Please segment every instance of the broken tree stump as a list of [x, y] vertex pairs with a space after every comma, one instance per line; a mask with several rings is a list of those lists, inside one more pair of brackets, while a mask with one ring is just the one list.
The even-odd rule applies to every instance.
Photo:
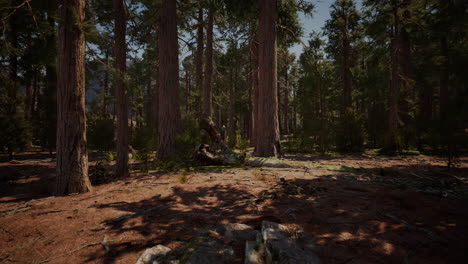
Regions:
[[230, 165], [238, 163], [241, 161], [241, 158], [230, 149], [225, 143], [221, 135], [211, 117], [206, 114], [200, 121], [200, 127], [206, 131], [211, 141], [211, 145], [201, 144], [197, 147], [196, 151], [197, 151], [196, 159], [201, 162], [206, 164], [223, 165]]

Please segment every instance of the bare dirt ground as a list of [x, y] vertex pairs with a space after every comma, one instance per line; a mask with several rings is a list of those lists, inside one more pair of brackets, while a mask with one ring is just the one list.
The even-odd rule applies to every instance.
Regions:
[[[285, 161], [294, 164], [294, 168], [251, 168], [207, 167], [175, 172], [132, 173], [131, 177], [96, 186], [91, 193], [61, 197], [46, 196], [48, 180], [53, 172], [54, 160], [44, 153], [29, 153], [18, 157], [13, 162], [0, 162], [0, 263], [134, 263], [146, 248], [159, 244], [174, 248], [182, 241], [189, 239], [198, 230], [221, 223], [243, 223], [258, 227], [263, 219], [288, 224], [300, 225], [316, 238], [318, 253], [323, 263], [467, 263], [468, 245], [468, 157], [462, 158], [458, 168], [449, 171], [443, 167], [444, 159], [424, 156], [407, 156], [391, 157], [368, 155], [327, 157], [307, 156], [288, 156]], [[236, 248], [236, 263], [243, 263], [242, 244]]]

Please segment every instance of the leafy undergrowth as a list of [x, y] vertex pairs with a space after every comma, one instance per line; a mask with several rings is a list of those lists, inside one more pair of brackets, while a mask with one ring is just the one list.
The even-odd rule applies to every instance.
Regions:
[[[161, 170], [144, 173], [136, 169], [128, 179], [112, 179], [112, 165], [91, 163], [93, 172], [106, 177], [90, 193], [61, 197], [47, 196], [42, 184], [47, 184], [54, 162], [50, 159], [28, 159], [0, 164], [0, 172], [2, 184], [0, 203], [0, 262], [49, 263], [134, 263], [144, 250], [159, 243], [175, 249], [184, 241], [189, 241], [196, 232], [210, 225], [233, 223], [242, 223], [258, 227], [263, 219], [302, 226], [316, 239], [322, 263], [464, 263], [468, 245], [464, 243], [468, 234], [467, 184], [468, 172], [467, 158], [461, 158], [459, 169], [445, 170], [443, 159], [421, 156], [387, 157], [368, 154], [364, 155], [325, 157], [302, 155], [290, 156], [278, 161], [290, 164], [288, 168], [210, 166], [178, 168], [174, 171]], [[235, 247], [237, 257], [232, 263], [243, 263], [243, 246]], [[132, 168], [138, 168], [138, 164], [132, 164]]]

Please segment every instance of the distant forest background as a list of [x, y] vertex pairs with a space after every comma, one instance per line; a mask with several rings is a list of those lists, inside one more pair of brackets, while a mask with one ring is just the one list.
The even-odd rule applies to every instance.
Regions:
[[[366, 148], [390, 153], [412, 150], [455, 157], [466, 148], [468, 123], [468, 5], [464, 0], [367, 0], [362, 2], [362, 10], [358, 10], [353, 0], [337, 0], [330, 7], [330, 17], [321, 33], [313, 32], [306, 43], [301, 42], [303, 31], [299, 18], [300, 12], [313, 17], [313, 1], [281, 0], [277, 6], [277, 113], [283, 153], [298, 153], [358, 152]], [[244, 149], [254, 144], [256, 92], [259, 84], [258, 71], [259, 45], [258, 8], [257, 1], [239, 0], [221, 0], [203, 1], [181, 0], [177, 2], [177, 17], [179, 52], [178, 85], [181, 132], [177, 135], [179, 155], [187, 154], [199, 143], [208, 143], [208, 138], [200, 129], [198, 120], [203, 108], [203, 97], [210, 96], [211, 104], [210, 114], [230, 147]], [[37, 146], [46, 151], [55, 151], [57, 123], [57, 38], [61, 19], [58, 13], [59, 1], [33, 1], [1, 0], [0, 70], [0, 150], [12, 154]], [[133, 0], [122, 2], [124, 64], [126, 68], [123, 81], [128, 99], [128, 142], [142, 157], [158, 148], [158, 69], [165, 66], [159, 59], [161, 1]], [[116, 98], [119, 72], [116, 61], [116, 21], [114, 1], [86, 0], [84, 21], [80, 26], [86, 39], [85, 53], [87, 147], [109, 152], [116, 148]], [[304, 46], [299, 57], [290, 52], [290, 47], [298, 43]], [[203, 94], [207, 81], [212, 86], [209, 95]]]

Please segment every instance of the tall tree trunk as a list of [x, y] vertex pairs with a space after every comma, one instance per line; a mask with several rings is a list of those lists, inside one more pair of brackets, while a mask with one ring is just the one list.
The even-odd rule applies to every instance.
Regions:
[[203, 68], [204, 46], [204, 33], [203, 8], [201, 3], [198, 10], [197, 27], [197, 47], [195, 59], [196, 61], [196, 88], [200, 95], [200, 100], [199, 98], [200, 105], [198, 105], [199, 109], [196, 111], [201, 111], [198, 113], [203, 114], [204, 112], [204, 101], [203, 103], [204, 97], [204, 89]]
[[292, 122], [292, 131], [295, 135], [296, 134], [297, 128], [297, 87], [293, 86], [293, 105]]
[[399, 54], [399, 45], [400, 41], [399, 32], [399, 22], [397, 0], [392, 0], [393, 15], [394, 21], [392, 26], [391, 57], [391, 75], [390, 90], [389, 99], [388, 126], [386, 144], [385, 148], [389, 152], [395, 152], [399, 148], [397, 140], [399, 118], [398, 113], [399, 106], [398, 108], [400, 87]]
[[189, 73], [188, 69], [185, 69], [185, 96], [184, 100], [185, 110], [185, 115], [188, 115], [189, 113], [189, 93], [190, 95]]
[[251, 105], [252, 105], [251, 109], [252, 113], [251, 138], [251, 146], [256, 146], [257, 130], [256, 128], [258, 124], [258, 86], [259, 82], [258, 63], [258, 42], [256, 38], [255, 28], [255, 24], [253, 24], [252, 27], [251, 45], [250, 50], [251, 75], [251, 86], [252, 98]]
[[58, 58], [58, 77], [57, 81], [58, 89], [58, 94], [57, 98], [58, 106], [57, 139], [57, 176], [56, 193], [59, 195], [64, 195], [72, 193], [83, 193], [91, 190], [91, 184], [88, 177], [88, 159], [86, 147], [86, 126], [85, 103], [85, 40], [84, 33], [82, 29], [85, 13], [85, 1], [79, 0], [69, 0], [61, 2], [59, 13], [60, 20], [59, 33]]
[[448, 48], [447, 37], [443, 36], [440, 41], [441, 49], [441, 54], [444, 58], [444, 61], [441, 67], [440, 72], [440, 92], [439, 90], [440, 96], [440, 108], [439, 110], [440, 120], [443, 120], [445, 117], [446, 110], [448, 98], [449, 75], [448, 68]]
[[278, 105], [277, 110], [278, 122], [280, 136], [284, 131], [282, 120], [283, 122], [282, 110], [281, 91], [283, 86], [277, 79], [277, 97]]
[[[253, 90], [252, 83], [253, 79], [252, 72], [252, 68], [251, 66], [248, 76], [248, 81], [247, 79], [248, 85], [248, 109], [246, 117], [248, 124], [247, 138], [249, 139], [250, 143], [251, 145], [252, 143], [253, 136], [252, 138], [253, 130]], [[251, 57], [251, 51], [249, 56]]]
[[284, 133], [288, 135], [290, 133], [289, 120], [289, 85], [288, 70], [288, 66], [286, 66], [285, 76], [284, 93], [283, 98], [284, 102], [283, 107], [283, 113], [284, 115], [283, 120], [284, 124], [283, 129], [284, 129]]
[[126, 88], [126, 44], [125, 40], [126, 34], [126, 24], [124, 0], [114, 0], [114, 16], [115, 20], [114, 35], [115, 40], [114, 47], [115, 67], [115, 75], [114, 79], [116, 96], [117, 126], [117, 143], [116, 173], [117, 177], [127, 177], [129, 173], [128, 166], [128, 98]]
[[212, 116], [212, 85], [213, 63], [213, 32], [214, 16], [213, 11], [214, 10], [210, 9], [208, 14], [207, 37], [207, 41], [205, 54], [206, 58], [205, 71], [205, 75], [202, 104], [203, 102], [203, 112], [204, 116]]
[[258, 126], [256, 127], [257, 133], [255, 155], [263, 157], [277, 156], [281, 155], [281, 151], [279, 131], [278, 114], [277, 79], [277, 57], [276, 36], [277, 0], [260, 0], [259, 29], [259, 77], [258, 112]]
[[228, 128], [228, 144], [231, 148], [235, 147], [236, 143], [236, 125], [237, 121], [235, 115], [235, 111], [234, 107], [236, 99], [235, 95], [236, 91], [237, 69], [237, 65], [233, 65], [233, 67], [231, 67], [230, 74], [230, 78], [231, 86], [229, 92], [229, 100], [230, 102], [228, 106], [228, 115], [229, 119]]
[[159, 68], [159, 88], [158, 95], [159, 109], [158, 113], [159, 125], [159, 144], [157, 153], [158, 159], [168, 159], [176, 156], [176, 136], [179, 130], [180, 116], [178, 88], [179, 90], [178, 40], [177, 31], [176, 4], [176, 0], [163, 0], [161, 9], [159, 43], [159, 56], [160, 64], [165, 66]]

